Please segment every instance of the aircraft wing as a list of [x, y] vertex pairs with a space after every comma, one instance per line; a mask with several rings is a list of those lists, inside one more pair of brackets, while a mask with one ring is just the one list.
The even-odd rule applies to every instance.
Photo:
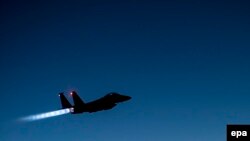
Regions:
[[87, 107], [88, 112], [95, 112], [105, 110], [111, 109], [117, 105], [115, 103], [111, 103], [106, 100], [101, 98], [102, 99], [99, 99], [95, 101], [88, 103], [86, 109]]

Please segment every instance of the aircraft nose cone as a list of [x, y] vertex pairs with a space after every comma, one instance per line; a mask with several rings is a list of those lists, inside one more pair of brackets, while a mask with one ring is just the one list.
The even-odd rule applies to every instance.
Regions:
[[133, 97], [127, 96], [126, 95], [126, 99], [125, 97], [126, 101], [131, 99]]

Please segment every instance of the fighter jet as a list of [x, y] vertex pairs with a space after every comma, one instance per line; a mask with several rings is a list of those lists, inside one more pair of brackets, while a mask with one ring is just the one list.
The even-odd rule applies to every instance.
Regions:
[[115, 92], [112, 92], [107, 94], [103, 97], [91, 102], [87, 103], [86, 103], [79, 97], [75, 91], [72, 91], [70, 94], [73, 98], [74, 105], [71, 105], [69, 101], [66, 98], [63, 93], [59, 93], [62, 109], [66, 109], [68, 108], [72, 114], [77, 114], [85, 112], [89, 112], [90, 113], [104, 110], [108, 110], [111, 109], [117, 105], [117, 103], [123, 102], [131, 99], [131, 97], [129, 96], [122, 95]]

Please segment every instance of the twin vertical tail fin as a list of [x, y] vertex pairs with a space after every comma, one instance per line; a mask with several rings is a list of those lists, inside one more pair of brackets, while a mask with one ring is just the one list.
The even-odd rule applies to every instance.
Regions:
[[72, 108], [72, 106], [66, 98], [63, 93], [59, 93], [59, 95], [61, 103], [62, 109], [71, 108]]
[[74, 90], [73, 92], [72, 90], [71, 95], [73, 98], [74, 104], [76, 107], [80, 106], [78, 107], [83, 106], [86, 104], [82, 101], [82, 100], [77, 94]]
[[[83, 107], [85, 104], [82, 100], [77, 94], [75, 91], [73, 91], [70, 93], [73, 98], [74, 106], [75, 107]], [[73, 107], [64, 95], [63, 93], [59, 93], [59, 95], [61, 103], [62, 109], [70, 108], [74, 108]]]

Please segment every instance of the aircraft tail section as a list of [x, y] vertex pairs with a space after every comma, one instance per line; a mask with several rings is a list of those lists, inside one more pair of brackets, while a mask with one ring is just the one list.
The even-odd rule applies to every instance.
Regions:
[[61, 101], [62, 109], [71, 108], [72, 106], [66, 98], [63, 93], [59, 93], [60, 101]]
[[74, 90], [72, 93], [71, 91], [71, 94], [73, 98], [74, 103], [76, 107], [85, 105], [85, 104], [82, 100], [77, 94]]

